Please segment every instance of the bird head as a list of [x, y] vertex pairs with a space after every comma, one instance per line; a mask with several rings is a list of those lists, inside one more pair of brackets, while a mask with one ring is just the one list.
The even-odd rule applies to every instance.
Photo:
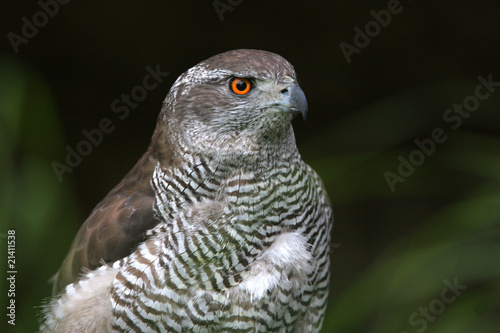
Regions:
[[167, 96], [163, 110], [163, 126], [168, 126], [171, 134], [184, 147], [194, 153], [232, 157], [252, 155], [264, 151], [290, 149], [296, 149], [291, 120], [300, 113], [305, 119], [307, 112], [307, 103], [305, 95], [299, 86], [293, 66], [281, 56], [267, 51], [242, 49], [222, 53], [205, 60], [188, 70], [177, 79]]

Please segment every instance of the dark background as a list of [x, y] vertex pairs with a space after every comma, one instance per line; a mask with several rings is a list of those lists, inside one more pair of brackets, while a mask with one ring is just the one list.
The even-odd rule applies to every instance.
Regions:
[[[446, 110], [474, 95], [479, 75], [500, 82], [500, 6], [492, 1], [401, 1], [402, 10], [347, 62], [339, 45], [343, 42], [354, 45], [355, 26], [364, 31], [366, 23], [375, 20], [370, 12], [385, 9], [391, 1], [267, 1], [232, 1], [232, 9], [219, 16], [212, 1], [73, 1], [59, 5], [58, 12], [15, 52], [7, 34], [22, 35], [23, 16], [33, 23], [33, 16], [42, 9], [36, 1], [3, 1], [0, 6], [0, 147], [0, 234], [2, 272], [7, 272], [5, 236], [8, 229], [16, 229], [16, 326], [7, 325], [3, 312], [8, 303], [6, 279], [2, 278], [2, 323], [12, 332], [35, 331], [41, 301], [50, 295], [49, 277], [57, 271], [75, 234], [92, 209], [137, 161], [148, 145], [162, 101], [176, 78], [188, 68], [215, 54], [237, 48], [265, 49], [282, 55], [294, 65], [309, 103], [308, 121], [295, 120], [294, 126], [298, 145], [305, 161], [313, 166], [325, 181], [335, 209], [332, 294], [323, 332], [500, 332], [500, 300], [500, 205], [500, 90], [494, 92], [455, 130], [442, 118]], [[59, 181], [52, 167], [54, 160], [65, 165], [66, 145], [74, 149], [85, 138], [82, 131], [97, 128], [102, 118], [111, 118], [115, 129]], [[396, 183], [392, 192], [383, 174], [388, 171], [397, 174], [400, 161], [419, 148], [414, 141], [428, 139], [435, 128], [442, 128], [448, 137], [402, 182]], [[171, 74], [122, 120], [111, 109], [111, 103], [142, 83], [147, 67], [157, 67]], [[456, 281], [465, 287], [451, 303], [444, 302], [441, 292]]]

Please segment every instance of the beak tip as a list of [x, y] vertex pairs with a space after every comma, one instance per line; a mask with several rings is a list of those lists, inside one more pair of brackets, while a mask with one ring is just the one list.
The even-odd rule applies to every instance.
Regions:
[[301, 111], [302, 117], [304, 121], [307, 119], [307, 109]]
[[308, 111], [308, 105], [307, 100], [304, 93], [301, 88], [297, 85], [296, 85], [292, 87], [291, 96], [291, 101], [295, 108], [302, 114], [303, 120], [306, 120]]

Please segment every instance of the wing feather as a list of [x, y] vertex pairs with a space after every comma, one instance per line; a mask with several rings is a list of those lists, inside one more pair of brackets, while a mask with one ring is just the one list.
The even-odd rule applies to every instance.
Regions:
[[105, 263], [110, 263], [125, 257], [134, 251], [138, 244], [145, 240], [145, 232], [160, 223], [153, 213], [154, 192], [150, 185], [150, 181], [156, 162], [149, 150], [146, 154], [142, 157], [134, 167], [123, 179], [93, 210], [78, 232], [68, 253], [60, 269], [54, 278], [53, 295], [57, 294], [67, 285], [76, 281], [84, 270], [93, 270]]

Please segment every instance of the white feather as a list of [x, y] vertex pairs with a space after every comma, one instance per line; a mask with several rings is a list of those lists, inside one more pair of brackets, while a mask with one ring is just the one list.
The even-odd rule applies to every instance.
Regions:
[[87, 332], [105, 332], [110, 331], [111, 327], [112, 311], [110, 295], [110, 289], [113, 281], [118, 271], [117, 269], [108, 267], [103, 267], [87, 274], [85, 278], [78, 282], [67, 286], [65, 292], [60, 298], [54, 299], [46, 309], [46, 320], [41, 330], [43, 332], [79, 332], [84, 326]]
[[250, 271], [242, 276], [243, 280], [237, 288], [249, 295], [251, 300], [260, 300], [270, 291], [274, 289], [282, 282], [293, 282], [298, 286], [307, 282], [307, 274], [311, 271], [313, 257], [309, 251], [306, 238], [297, 232], [290, 232], [278, 236], [271, 246], [261, 254], [257, 260], [251, 266]]

